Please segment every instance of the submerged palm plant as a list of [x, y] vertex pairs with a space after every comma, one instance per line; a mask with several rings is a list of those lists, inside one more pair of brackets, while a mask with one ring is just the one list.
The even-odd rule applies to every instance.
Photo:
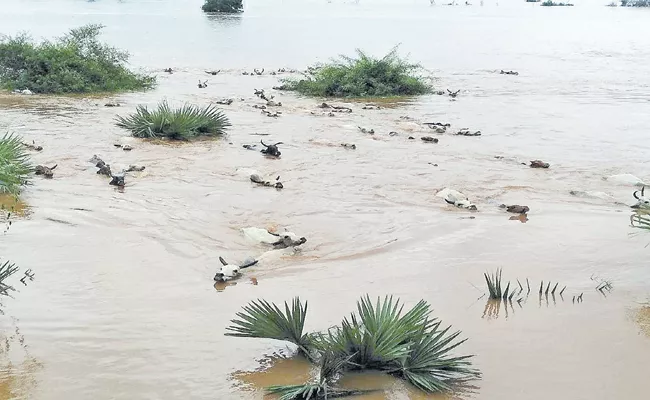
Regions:
[[274, 385], [265, 389], [270, 394], [275, 394], [280, 396], [278, 400], [334, 398], [347, 397], [372, 392], [373, 390], [340, 389], [332, 386], [332, 383], [336, 378], [344, 369], [349, 359], [337, 357], [337, 355], [330, 351], [325, 351], [321, 356], [319, 361], [320, 367], [318, 382], [299, 385]]
[[264, 300], [252, 301], [249, 305], [243, 306], [243, 311], [236, 314], [240, 319], [230, 321], [234, 324], [229, 326], [227, 336], [255, 338], [267, 338], [279, 340], [285, 340], [297, 345], [300, 352], [307, 356], [311, 356], [312, 341], [311, 336], [303, 333], [307, 309], [307, 301], [303, 305], [298, 297], [292, 301], [291, 308], [286, 301], [284, 314], [275, 304], [271, 304]]
[[227, 328], [230, 336], [259, 337], [286, 340], [298, 345], [300, 352], [307, 355], [313, 361], [320, 363], [319, 382], [302, 385], [280, 385], [267, 388], [270, 393], [281, 395], [280, 400], [301, 399], [318, 399], [339, 397], [363, 393], [357, 390], [345, 391], [332, 386], [340, 375], [351, 370], [374, 370], [383, 371], [406, 380], [424, 392], [448, 392], [454, 389], [455, 385], [480, 376], [479, 372], [471, 368], [470, 356], [453, 357], [449, 353], [465, 341], [456, 341], [461, 332], [447, 334], [450, 328], [440, 329], [441, 322], [431, 316], [430, 305], [423, 300], [405, 314], [399, 300], [388, 296], [373, 303], [368, 296], [357, 301], [357, 313], [343, 319], [341, 325], [331, 328], [327, 332], [305, 335], [303, 331], [306, 309], [297, 297], [290, 308], [286, 302], [284, 314], [276, 305], [261, 300], [255, 301], [244, 307], [244, 312], [238, 313], [239, 320], [233, 320], [233, 325]]
[[0, 193], [8, 193], [17, 196], [20, 192], [22, 186], [27, 183], [29, 176], [32, 171], [32, 168], [29, 161], [29, 157], [20, 138], [11, 134], [5, 134], [0, 140]]
[[117, 116], [117, 126], [129, 130], [134, 137], [146, 138], [167, 137], [165, 138], [186, 140], [199, 136], [211, 136], [223, 134], [231, 124], [223, 112], [213, 105], [209, 105], [204, 108], [188, 104], [176, 109], [172, 109], [166, 101], [160, 102], [157, 109], [149, 111], [146, 106], [138, 105], [135, 113], [125, 117]]
[[420, 65], [411, 63], [398, 56], [397, 47], [381, 58], [373, 58], [357, 48], [357, 57], [340, 56], [338, 60], [334, 60], [330, 63], [310, 68], [311, 76], [301, 79], [294, 79], [290, 78], [283, 81], [283, 87], [287, 90], [293, 90], [305, 95], [327, 97], [377, 97], [419, 95], [429, 93], [432, 89], [418, 73], [422, 69]]

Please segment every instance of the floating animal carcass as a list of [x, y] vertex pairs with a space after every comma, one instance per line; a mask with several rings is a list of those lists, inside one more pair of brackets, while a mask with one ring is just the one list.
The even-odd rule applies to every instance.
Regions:
[[462, 208], [469, 210], [476, 211], [477, 207], [470, 201], [466, 195], [456, 190], [448, 188], [445, 188], [436, 193], [436, 196], [441, 198], [445, 200], [449, 204], [451, 204], [457, 207]]

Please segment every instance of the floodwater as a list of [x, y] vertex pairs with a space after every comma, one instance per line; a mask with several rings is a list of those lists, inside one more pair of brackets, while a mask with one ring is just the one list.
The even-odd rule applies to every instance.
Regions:
[[[199, 0], [135, 1], [3, 0], [0, 15], [0, 32], [12, 34], [28, 29], [36, 37], [52, 37], [90, 21], [106, 24], [104, 39], [131, 52], [133, 66], [158, 74], [160, 84], [154, 91], [101, 98], [0, 96], [0, 129], [13, 131], [45, 148], [32, 156], [37, 164], [58, 165], [54, 180], [36, 179], [21, 197], [30, 211], [18, 216], [0, 242], [0, 256], [35, 272], [35, 280], [3, 302], [2, 328], [10, 336], [18, 326], [26, 351], [8, 354], [0, 379], [2, 398], [61, 399], [261, 399], [257, 386], [300, 381], [311, 373], [303, 362], [281, 360], [261, 374], [252, 373], [277, 353], [292, 354], [281, 342], [224, 337], [225, 328], [243, 304], [260, 297], [277, 303], [298, 296], [310, 302], [306, 328], [319, 331], [339, 322], [361, 295], [397, 295], [409, 306], [424, 298], [433, 305], [436, 315], [471, 339], [457, 350], [476, 355], [475, 364], [484, 374], [470, 398], [645, 399], [650, 391], [650, 344], [642, 307], [650, 297], [649, 234], [628, 226], [633, 187], [602, 179], [613, 174], [631, 173], [649, 182], [650, 44], [648, 10], [608, 8], [596, 1], [578, 1], [575, 8], [547, 9], [517, 1], [486, 1], [484, 6], [430, 6], [428, 1], [248, 1], [245, 14], [227, 19], [202, 15]], [[242, 70], [296, 68], [359, 48], [380, 56], [401, 42], [400, 51], [430, 70], [439, 89], [462, 90], [455, 102], [447, 96], [427, 96], [368, 111], [356, 102], [353, 114], [323, 115], [317, 100], [274, 92], [284, 114], [274, 120], [250, 106], [259, 103], [252, 90], [277, 86], [277, 76], [241, 76]], [[189, 101], [202, 105], [225, 96], [236, 100], [224, 109], [234, 125], [225, 139], [173, 146], [132, 140], [112, 122], [141, 104], [152, 106], [166, 97], [173, 105]], [[235, 285], [214, 289], [212, 279], [221, 257], [238, 262], [267, 250], [246, 240], [239, 229], [250, 226], [288, 229], [309, 240], [295, 256], [268, 257]], [[501, 267], [507, 280], [530, 279], [534, 294], [520, 306], [486, 305], [483, 273]], [[386, 388], [367, 399], [428, 399], [389, 379], [365, 375], [346, 378], [345, 386]], [[128, 176], [124, 192], [115, 191], [88, 161], [96, 153], [116, 169], [131, 164], [146, 165], [146, 171]], [[482, 137], [439, 136], [439, 144], [423, 143], [418, 137], [434, 133], [419, 123], [435, 121], [482, 131]], [[450, 208], [434, 193], [445, 186], [464, 191], [480, 210], [474, 213]], [[241, 147], [259, 140], [283, 141], [281, 159], [273, 160]], [[562, 298], [538, 300], [535, 287], [541, 280], [568, 286]], [[245, 171], [252, 170], [284, 182], [283, 191], [251, 185]], [[528, 219], [513, 219], [497, 206], [502, 203], [529, 205]], [[552, 163], [549, 170], [535, 170], [520, 164], [537, 158]], [[569, 191], [602, 192], [610, 196], [573, 196]], [[606, 279], [614, 290], [602, 294], [594, 288]], [[132, 144], [131, 153], [112, 146], [115, 142]], [[520, 76], [499, 75], [500, 69], [517, 70]], [[375, 129], [375, 136], [360, 133], [357, 126]], [[102, 107], [107, 100], [120, 102], [121, 108]], [[208, 89], [197, 89], [198, 79], [208, 79]], [[206, 76], [205, 69], [222, 69], [218, 76]], [[356, 151], [339, 146], [343, 142], [356, 143]], [[159, 71], [169, 66], [178, 71], [170, 76]], [[571, 299], [584, 292], [582, 303]]]

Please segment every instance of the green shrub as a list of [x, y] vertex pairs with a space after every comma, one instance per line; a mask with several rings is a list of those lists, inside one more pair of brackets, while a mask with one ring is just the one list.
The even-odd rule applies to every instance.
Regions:
[[29, 161], [29, 157], [20, 138], [6, 133], [0, 140], [0, 193], [8, 193], [17, 196], [20, 192], [22, 186], [27, 183], [29, 176], [33, 171]]
[[283, 309], [263, 300], [254, 301], [244, 308], [228, 328], [226, 335], [232, 336], [284, 340], [296, 344], [300, 352], [313, 362], [320, 363], [320, 373], [317, 381], [299, 385], [277, 385], [266, 388], [270, 393], [278, 394], [282, 400], [299, 399], [323, 399], [346, 395], [359, 394], [364, 391], [342, 391], [334, 386], [336, 378], [349, 370], [378, 370], [401, 378], [423, 391], [428, 393], [449, 392], [470, 380], [480, 377], [480, 373], [471, 367], [470, 356], [452, 356], [452, 351], [466, 340], [458, 340], [459, 332], [449, 332], [450, 327], [442, 329], [441, 322], [431, 315], [431, 309], [427, 302], [421, 301], [409, 311], [403, 313], [403, 305], [391, 297], [379, 298], [374, 304], [367, 295], [357, 302], [357, 312], [344, 319], [340, 326], [336, 326], [323, 333], [304, 334], [303, 330], [307, 308], [297, 297], [290, 306], [286, 301]]
[[205, 12], [211, 12], [234, 13], [238, 13], [243, 11], [243, 4], [242, 0], [205, 0], [205, 2], [201, 9]]
[[136, 107], [136, 112], [126, 117], [117, 116], [117, 126], [129, 130], [134, 137], [145, 138], [151, 138], [162, 137], [185, 140], [200, 136], [211, 136], [223, 134], [231, 125], [227, 117], [215, 105], [209, 105], [202, 109], [194, 105], [186, 105], [176, 109], [171, 109], [167, 102], [163, 101], [159, 104], [157, 109], [150, 111], [144, 106], [140, 105]]
[[284, 89], [296, 91], [304, 95], [326, 97], [376, 97], [418, 95], [429, 93], [432, 89], [418, 73], [421, 69], [420, 64], [413, 64], [399, 57], [396, 48], [383, 57], [378, 59], [367, 55], [361, 50], [357, 50], [357, 58], [342, 56], [328, 64], [320, 65], [309, 69], [313, 72], [310, 77], [299, 79], [283, 79]]
[[541, 6], [549, 7], [558, 6], [574, 6], [573, 4], [569, 3], [556, 3], [550, 0], [547, 0], [542, 3], [541, 2]]
[[34, 42], [32, 38], [26, 34], [21, 34], [15, 37], [6, 37], [0, 41], [0, 88], [12, 90], [28, 89], [36, 93], [77, 93], [126, 91], [151, 88], [155, 83], [155, 78], [131, 72], [124, 66], [129, 57], [128, 53], [100, 42], [98, 38], [103, 25], [90, 24], [70, 31], [64, 36], [53, 41]]

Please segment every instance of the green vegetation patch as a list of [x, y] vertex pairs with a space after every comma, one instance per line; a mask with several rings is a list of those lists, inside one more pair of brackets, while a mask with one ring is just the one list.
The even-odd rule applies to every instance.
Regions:
[[134, 73], [125, 67], [130, 54], [99, 41], [102, 25], [91, 24], [72, 30], [64, 36], [52, 41], [35, 42], [31, 37], [24, 33], [14, 37], [6, 37], [0, 40], [0, 88], [12, 90], [23, 90], [28, 89], [35, 93], [51, 93], [55, 94], [113, 92], [138, 90], [151, 88], [155, 83], [155, 77]]
[[385, 56], [381, 58], [374, 58], [357, 49], [357, 58], [342, 56], [328, 64], [319, 65], [310, 68], [311, 76], [300, 79], [290, 78], [283, 80], [283, 89], [292, 90], [304, 95], [323, 97], [380, 97], [420, 95], [430, 93], [432, 88], [421, 74], [422, 68], [419, 64], [413, 64], [398, 56], [396, 47]]
[[29, 157], [23, 144], [19, 137], [9, 134], [5, 134], [0, 140], [0, 193], [6, 193], [17, 196], [20, 192], [22, 186], [28, 182], [30, 174], [34, 171], [29, 161]]
[[117, 126], [130, 131], [132, 136], [140, 138], [157, 138], [161, 137], [180, 140], [187, 140], [201, 136], [212, 136], [224, 134], [227, 128], [231, 126], [229, 120], [222, 111], [213, 105], [209, 105], [204, 108], [187, 104], [179, 108], [173, 109], [164, 101], [159, 103], [157, 109], [150, 111], [146, 107], [141, 105], [137, 106], [136, 112], [126, 117], [117, 116]]
[[297, 345], [299, 353], [321, 367], [318, 379], [303, 385], [275, 385], [266, 389], [270, 393], [280, 395], [281, 400], [302, 399], [324, 399], [364, 393], [364, 390], [346, 390], [336, 387], [336, 380], [348, 371], [376, 370], [393, 375], [406, 381], [426, 393], [452, 392], [461, 387], [469, 381], [480, 377], [480, 373], [471, 367], [470, 355], [456, 356], [451, 353], [466, 340], [459, 339], [460, 331], [450, 331], [451, 327], [442, 327], [441, 321], [431, 315], [430, 305], [423, 300], [406, 312], [400, 301], [387, 296], [374, 302], [367, 295], [357, 302], [357, 312], [343, 319], [340, 325], [331, 328], [324, 332], [305, 333], [304, 328], [308, 305], [295, 298], [290, 304], [285, 302], [284, 307], [262, 300], [253, 301], [244, 307], [227, 329], [226, 335], [250, 338], [265, 338], [287, 341]]

